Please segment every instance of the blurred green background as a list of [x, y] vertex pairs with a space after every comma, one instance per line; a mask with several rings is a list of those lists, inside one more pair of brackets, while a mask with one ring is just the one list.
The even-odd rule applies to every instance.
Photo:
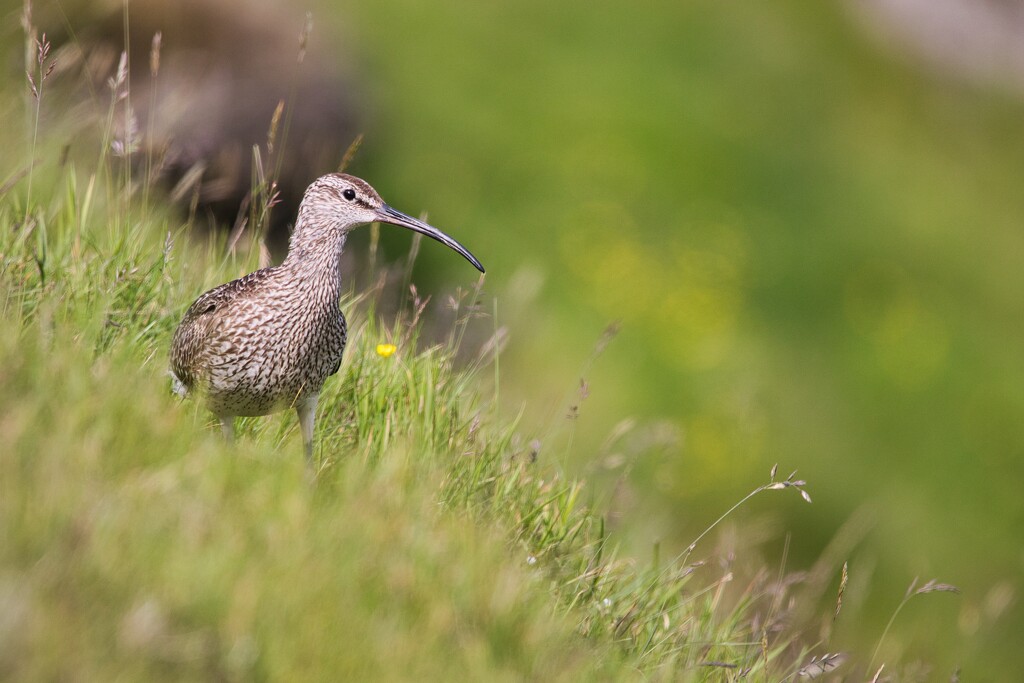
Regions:
[[[501, 393], [510, 415], [523, 403], [534, 425], [559, 420], [574, 402], [580, 372], [606, 325], [620, 319], [621, 332], [587, 374], [589, 392], [574, 426], [571, 471], [599, 472], [604, 440], [622, 418], [637, 418], [635, 457], [626, 444], [629, 495], [618, 495], [622, 540], [644, 558], [655, 540], [680, 548], [759, 482], [774, 462], [808, 480], [815, 503], [764, 497], [738, 515], [738, 526], [769, 522], [767, 551], [778, 556], [788, 547], [787, 569], [808, 567], [845, 527], [834, 548], [851, 565], [848, 601], [864, 618], [844, 644], [869, 650], [914, 576], [960, 585], [962, 596], [927, 596], [901, 614], [909, 655], [927, 660], [945, 678], [959, 665], [986, 672], [1024, 671], [1019, 647], [1024, 619], [1019, 603], [1024, 556], [1024, 114], [1020, 91], [965, 82], [881, 47], [840, 6], [830, 3], [659, 2], [649, 3], [450, 2], [441, 4], [380, 0], [320, 11], [356, 54], [372, 108], [356, 169], [405, 210], [429, 209], [431, 220], [469, 245], [488, 267], [488, 288], [512, 337], [502, 364]], [[423, 248], [420, 278], [465, 276], [444, 250]], [[644, 452], [641, 445], [664, 438], [665, 422], [678, 434], [676, 447]]]

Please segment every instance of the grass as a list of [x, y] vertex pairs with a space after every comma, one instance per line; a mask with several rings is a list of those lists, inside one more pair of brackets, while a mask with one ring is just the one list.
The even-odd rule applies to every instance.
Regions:
[[[794, 667], [787, 634], [765, 641], [751, 629], [757, 590], [726, 600], [727, 578], [700, 576], [700, 563], [641, 567], [616, 556], [600, 516], [583, 504], [584, 483], [567, 479], [531, 455], [517, 425], [495, 420], [477, 388], [485, 363], [455, 368], [463, 317], [447, 343], [418, 349], [416, 316], [383, 328], [368, 297], [346, 303], [354, 318], [352, 341], [341, 376], [328, 384], [321, 402], [318, 472], [310, 485], [291, 414], [244, 421], [237, 447], [220, 442], [203, 408], [172, 397], [165, 368], [167, 341], [183, 309], [202, 288], [249, 270], [258, 255], [219, 259], [220, 243], [197, 248], [159, 211], [119, 216], [128, 201], [97, 207], [82, 224], [80, 185], [95, 185], [68, 166], [35, 182], [39, 205], [21, 206], [14, 192], [0, 202], [3, 329], [0, 336], [0, 437], [6, 446], [0, 462], [0, 613], [0, 673], [10, 680], [81, 678], [372, 679], [563, 679], [647, 675], [687, 679], [717, 678], [718, 662], [748, 668], [754, 680]], [[382, 338], [395, 342], [399, 352], [386, 359], [373, 351]]]
[[[473, 362], [456, 367], [466, 328], [478, 314], [474, 301], [459, 302], [463, 312], [444, 343], [419, 344], [419, 322], [427, 303], [417, 300], [389, 325], [375, 313], [380, 290], [346, 297], [353, 332], [342, 373], [328, 384], [321, 399], [317, 472], [310, 483], [292, 414], [243, 420], [238, 445], [223, 444], [201, 406], [172, 397], [166, 372], [167, 344], [184, 308], [203, 289], [254, 269], [260, 254], [256, 245], [225, 255], [222, 241], [195, 244], [169, 207], [132, 201], [122, 175], [100, 166], [85, 173], [46, 149], [34, 172], [32, 199], [16, 184], [0, 198], [0, 443], [0, 615], [0, 674], [8, 680], [84, 679], [448, 679], [575, 680], [581, 677], [704, 680], [744, 673], [747, 680], [775, 680], [797, 672], [810, 649], [779, 619], [784, 590], [763, 571], [738, 590], [725, 559], [689, 551], [675, 561], [643, 563], [618, 555], [599, 511], [588, 508], [585, 482], [564, 477], [555, 455], [538, 458], [529, 428], [497, 417], [483, 378], [497, 382], [496, 338], [485, 343]], [[384, 340], [399, 349], [388, 359], [373, 351]], [[773, 481], [764, 490], [803, 484]]]
[[[822, 612], [820, 598], [831, 579], [766, 566], [751, 545], [710, 544], [710, 535], [734, 510], [765, 491], [793, 488], [809, 501], [801, 480], [774, 476], [718, 518], [679, 555], [665, 562], [657, 545], [649, 562], [622, 555], [584, 481], [564, 475], [560, 450], [573, 448], [573, 421], [538, 427], [501, 417], [496, 408], [502, 328], [478, 348], [467, 348], [466, 327], [477, 324], [479, 289], [458, 304], [461, 315], [441, 343], [421, 343], [421, 323], [432, 310], [416, 296], [393, 321], [377, 315], [382, 289], [345, 296], [352, 332], [344, 366], [321, 396], [316, 475], [310, 482], [292, 414], [242, 421], [238, 445], [223, 444], [203, 407], [173, 398], [165, 371], [171, 332], [190, 301], [206, 288], [253, 270], [261, 258], [257, 240], [193, 242], [189, 225], [110, 155], [110, 121], [98, 131], [99, 153], [70, 160], [38, 128], [39, 88], [26, 171], [5, 168], [0, 200], [0, 559], [0, 676], [6, 680], [95, 679], [471, 679], [791, 680], [821, 676], [840, 666], [869, 677], [864, 657], [833, 653], [832, 637], [847, 581], [845, 565], [835, 604]], [[872, 656], [899, 673], [899, 652], [886, 649], [886, 637], [910, 597], [951, 588], [931, 581], [900, 601]], [[251, 223], [261, 225], [273, 192], [270, 176], [254, 181], [267, 192]], [[110, 108], [127, 97], [127, 83], [114, 83]], [[373, 349], [385, 340], [399, 349], [387, 359]], [[410, 282], [411, 257], [399, 282]]]
[[[936, 677], [959, 666], [979, 678], [1024, 680], [1024, 654], [1015, 646], [1024, 628], [1019, 530], [1024, 522], [1024, 354], [1024, 232], [1023, 110], [1018, 95], [964, 84], [880, 47], [861, 32], [840, 3], [655, 3], [640, 10], [622, 3], [456, 2], [435, 6], [404, 0], [379, 0], [339, 13], [323, 8], [359, 46], [378, 134], [367, 136], [366, 172], [413, 206], [429, 206], [440, 225], [467, 231], [486, 264], [514, 337], [503, 360], [502, 396], [513, 406], [525, 401], [527, 421], [553, 412], [543, 399], [575, 383], [577, 362], [610, 319], [622, 320], [621, 333], [588, 377], [592, 391], [576, 427], [574, 463], [583, 468], [622, 416], [668, 422], [681, 437], [667, 457], [627, 458], [633, 492], [619, 506], [636, 554], [656, 539], [684, 548], [714, 514], [749, 491], [777, 459], [815, 484], [813, 515], [798, 503], [761, 498], [750, 509], [792, 535], [788, 560], [799, 567], [817, 562], [842, 525], [860, 526], [833, 565], [833, 579], [848, 558], [851, 584], [839, 629], [869, 653], [912, 577], [942, 576], [964, 592], [909, 604], [900, 617], [918, 626], [891, 631], [884, 646], [932, 661]], [[426, 254], [435, 271], [448, 273], [444, 254]], [[847, 630], [855, 614], [860, 634]]]

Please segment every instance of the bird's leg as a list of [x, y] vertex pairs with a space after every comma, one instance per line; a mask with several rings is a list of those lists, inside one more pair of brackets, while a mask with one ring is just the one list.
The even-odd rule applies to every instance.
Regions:
[[312, 466], [313, 460], [313, 446], [315, 415], [318, 398], [318, 394], [314, 394], [302, 398], [296, 403], [295, 407], [299, 422], [306, 456], [307, 464]]
[[226, 442], [230, 444], [234, 442], [234, 417], [229, 415], [217, 415], [219, 420], [223, 436]]

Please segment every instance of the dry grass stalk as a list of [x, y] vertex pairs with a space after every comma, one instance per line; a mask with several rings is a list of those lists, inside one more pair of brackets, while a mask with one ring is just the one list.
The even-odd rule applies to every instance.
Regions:
[[156, 31], [152, 40], [150, 54], [150, 73], [152, 78], [156, 78], [160, 69], [160, 64], [162, 41], [162, 31]]
[[273, 155], [278, 129], [285, 104], [284, 100], [279, 100], [272, 116], [270, 126], [267, 135], [267, 147], [269, 155]]
[[842, 607], [843, 598], [848, 581], [849, 576], [848, 573], [848, 562], [844, 562], [841, 574], [841, 579], [837, 595], [837, 600], [835, 610], [833, 617], [833, 623], [837, 619]]
[[814, 657], [809, 663], [798, 670], [797, 676], [804, 678], [816, 679], [831, 671], [835, 670], [847, 660], [848, 656], [844, 653], [827, 653], [820, 658]]
[[[28, 174], [28, 183], [24, 219], [24, 223], [28, 224], [31, 208], [32, 190], [39, 126], [43, 86], [46, 80], [52, 73], [56, 65], [56, 59], [49, 59], [51, 45], [44, 32], [41, 39], [35, 39], [35, 66], [26, 69], [26, 74], [34, 102], [33, 127]], [[26, 32], [26, 44], [32, 44], [35, 30], [31, 23], [31, 4], [26, 2], [23, 15], [23, 27]], [[31, 52], [27, 49], [27, 62], [31, 63]]]
[[960, 589], [951, 584], [941, 583], [933, 579], [918, 587], [916, 576], [908, 588], [903, 598], [894, 611], [881, 635], [870, 660], [868, 667], [870, 669], [873, 665], [890, 629], [903, 608], [914, 596], [937, 592], [942, 592], [959, 593]]
[[302, 64], [305, 58], [309, 41], [313, 26], [312, 12], [307, 11], [305, 17], [304, 25], [299, 38], [299, 49], [297, 57], [297, 63]]
[[353, 160], [363, 141], [364, 137], [362, 133], [359, 133], [348, 146], [337, 169], [339, 173], [346, 172], [346, 170]]

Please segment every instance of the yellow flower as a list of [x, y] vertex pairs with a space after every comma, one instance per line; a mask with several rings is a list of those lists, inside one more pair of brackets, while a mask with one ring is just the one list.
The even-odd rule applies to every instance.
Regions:
[[378, 344], [376, 347], [376, 353], [382, 357], [387, 358], [391, 356], [395, 353], [397, 349], [396, 345], [392, 344]]

